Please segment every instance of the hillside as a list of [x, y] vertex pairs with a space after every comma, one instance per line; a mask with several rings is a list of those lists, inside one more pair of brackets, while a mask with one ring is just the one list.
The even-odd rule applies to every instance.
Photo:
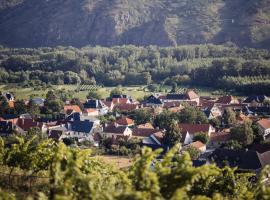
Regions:
[[171, 45], [215, 43], [217, 44], [231, 41], [241, 46], [264, 48], [270, 47], [270, 0], [159, 0], [46, 0], [0, 0], [0, 43], [4, 45], [16, 47], [35, 47], [44, 46], [71, 45], [75, 46], [96, 45], [108, 46], [125, 44], [170, 46]]

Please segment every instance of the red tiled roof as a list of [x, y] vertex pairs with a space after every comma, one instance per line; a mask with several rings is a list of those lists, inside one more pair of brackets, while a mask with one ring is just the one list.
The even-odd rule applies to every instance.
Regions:
[[157, 132], [159, 132], [159, 130], [146, 128], [135, 128], [133, 131], [132, 135], [136, 137], [149, 137], [153, 134]]
[[24, 130], [24, 131], [28, 131], [30, 128], [37, 127], [41, 129], [44, 124], [41, 122], [36, 122], [32, 119], [25, 119], [19, 118], [17, 122], [17, 126]]
[[89, 113], [98, 112], [96, 111], [98, 110], [94, 109], [88, 108], [90, 109], [84, 109], [84, 113]]
[[161, 144], [163, 141], [164, 134], [160, 131], [153, 134], [153, 135]]
[[209, 124], [179, 124], [179, 128], [180, 128], [182, 133], [189, 132], [191, 134], [197, 133], [200, 132], [207, 132], [207, 134], [211, 125]]
[[139, 128], [150, 129], [154, 129], [155, 128], [151, 125], [153, 124], [148, 123], [144, 123], [146, 124], [141, 124], [136, 127]]
[[14, 108], [14, 101], [9, 101], [8, 103], [10, 108]]
[[112, 101], [114, 104], [127, 104], [129, 100], [128, 98], [113, 98]]
[[129, 104], [125, 103], [123, 104], [119, 104], [116, 106], [115, 107], [115, 108], [120, 110], [121, 111], [132, 111], [137, 109], [138, 107], [138, 105], [136, 104]]
[[81, 110], [79, 106], [75, 105], [65, 105], [64, 108], [65, 113], [66, 112], [71, 112], [69, 111], [74, 112], [81, 112]]
[[119, 127], [113, 126], [108, 126], [104, 128], [104, 132], [107, 133], [108, 133], [123, 134], [126, 129], [126, 127], [120, 126]]
[[109, 108], [114, 106], [114, 103], [111, 101], [102, 101], [108, 108], [109, 106]]
[[270, 127], [270, 120], [268, 119], [262, 119], [257, 122], [261, 127], [263, 127], [265, 129], [269, 129]]
[[219, 97], [217, 101], [216, 102], [216, 103], [225, 104], [229, 104], [232, 103], [230, 102], [234, 100], [238, 101], [235, 97], [231, 96], [221, 96], [223, 97]]
[[195, 148], [200, 150], [202, 147], [207, 146], [200, 141], [197, 141], [192, 143], [189, 145]]
[[130, 119], [131, 118], [123, 117], [125, 118], [121, 118], [117, 120], [116, 121], [117, 124], [122, 125], [129, 126], [134, 125], [134, 120]]
[[215, 142], [223, 142], [228, 141], [231, 137], [231, 136], [230, 132], [222, 132], [218, 133], [212, 133], [210, 137], [210, 141]]
[[193, 90], [189, 90], [186, 94], [189, 100], [190, 99], [191, 100], [199, 98], [199, 97]]
[[181, 106], [181, 102], [177, 101], [174, 101], [170, 102], [165, 102], [163, 107], [166, 108], [179, 107]]

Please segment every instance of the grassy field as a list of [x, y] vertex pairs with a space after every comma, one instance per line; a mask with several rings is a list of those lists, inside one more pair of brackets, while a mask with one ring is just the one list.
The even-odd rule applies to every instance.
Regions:
[[[0, 85], [0, 91], [6, 91], [11, 92], [15, 95], [16, 99], [28, 99], [31, 97], [40, 97], [44, 98], [47, 92], [52, 89], [55, 90], [64, 90], [70, 93], [73, 97], [78, 98], [82, 100], [86, 99], [86, 97], [88, 93], [88, 91], [77, 91], [78, 86], [76, 85], [61, 85], [53, 86], [50, 88], [23, 88], [13, 84], [8, 84], [10, 85]], [[124, 94], [130, 95], [132, 98], [137, 99], [141, 99], [145, 96], [151, 94], [151, 92], [147, 91], [144, 90], [145, 86], [132, 86], [134, 87], [128, 86], [130, 87], [121, 87], [122, 90]], [[98, 92], [102, 97], [104, 99], [108, 97], [112, 89], [116, 88], [114, 87], [102, 87], [97, 89]], [[196, 91], [200, 94], [198, 95], [204, 96], [213, 95], [214, 89], [201, 87], [202, 88], [196, 88]], [[164, 86], [162, 89], [163, 93], [169, 92], [172, 88], [169, 86]], [[179, 87], [179, 91], [183, 91], [189, 87], [187, 86], [181, 86], [183, 87]]]
[[133, 159], [128, 157], [120, 156], [113, 156], [107, 155], [103, 155], [101, 156], [97, 156], [97, 160], [98, 159], [108, 164], [110, 164], [120, 169], [122, 168], [126, 168], [131, 166], [132, 164]]
[[[29, 99], [29, 97], [33, 96], [38, 97], [42, 97], [44, 98], [47, 92], [52, 89], [55, 90], [64, 90], [70, 93], [76, 98], [83, 99], [81, 100], [86, 99], [86, 97], [88, 93], [88, 91], [77, 91], [75, 90], [79, 87], [76, 85], [62, 85], [52, 86], [52, 88], [40, 88], [36, 89], [32, 88], [24, 88], [16, 86], [12, 84], [8, 85], [0, 85], [0, 91], [4, 91], [3, 92], [7, 91], [12, 93], [15, 95], [16, 99]], [[143, 90], [144, 86], [136, 86], [132, 87], [121, 87], [122, 90], [124, 94], [129, 94], [132, 98], [137, 99], [143, 98], [145, 95], [149, 95], [150, 93]], [[101, 95], [103, 99], [107, 98], [110, 94], [111, 90], [115, 88], [116, 87], [103, 87], [105, 88], [100, 88], [96, 91]]]

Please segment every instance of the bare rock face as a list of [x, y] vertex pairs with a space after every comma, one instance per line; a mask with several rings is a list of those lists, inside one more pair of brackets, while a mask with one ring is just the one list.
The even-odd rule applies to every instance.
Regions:
[[269, 48], [270, 40], [270, 0], [177, 0], [88, 0], [2, 0], [0, 3], [0, 43], [4, 45], [15, 47], [34, 47], [45, 46], [70, 45], [78, 47], [88, 45], [98, 45], [107, 46], [128, 44], [143, 45], [154, 45], [165, 46], [187, 44], [222, 43], [230, 41], [242, 46], [258, 47]]

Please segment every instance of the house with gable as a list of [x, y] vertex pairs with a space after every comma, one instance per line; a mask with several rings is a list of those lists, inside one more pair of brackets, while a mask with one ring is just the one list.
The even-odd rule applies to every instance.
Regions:
[[196, 133], [202, 132], [208, 135], [209, 138], [213, 132], [214, 133], [215, 132], [215, 128], [212, 125], [208, 124], [185, 124], [181, 123], [177, 126], [179, 126], [181, 137], [181, 142], [185, 145], [189, 144], [193, 142], [193, 137], [194, 137]]
[[262, 119], [257, 122], [257, 123], [259, 130], [259, 132], [263, 135], [264, 139], [268, 139], [270, 134], [270, 119]]
[[166, 98], [162, 101], [166, 102], [170, 102], [177, 101], [190, 103], [193, 102], [195, 106], [196, 105], [198, 106], [200, 103], [200, 98], [198, 94], [196, 94], [193, 90], [189, 90], [184, 93], [179, 93], [181, 94], [175, 93], [171, 93], [166, 95]]
[[144, 102], [144, 105], [147, 107], [154, 107], [152, 108], [162, 107], [163, 105], [163, 101], [160, 99], [158, 94], [153, 94], [147, 98]]
[[223, 96], [219, 97], [217, 101], [215, 103], [219, 105], [227, 105], [236, 104], [240, 104], [239, 100], [237, 98], [230, 95], [231, 96]]
[[106, 138], [110, 138], [115, 139], [118, 137], [128, 137], [126, 138], [132, 137], [132, 130], [127, 126], [117, 126], [117, 124], [112, 124], [108, 125], [104, 125], [106, 126], [103, 128], [102, 136]]
[[243, 102], [243, 104], [247, 105], [248, 106], [255, 107], [260, 106], [264, 106], [264, 104], [265, 102], [270, 100], [270, 98], [264, 95], [250, 95], [252, 96], [248, 96]]
[[104, 115], [108, 113], [109, 112], [109, 108], [102, 102], [104, 101], [98, 100], [94, 100], [90, 99], [86, 101], [83, 105], [84, 105], [84, 109], [94, 109], [98, 110], [99, 114], [100, 115]]
[[122, 117], [118, 119], [117, 119], [115, 123], [116, 124], [118, 125], [116, 126], [124, 126], [131, 127], [135, 125], [134, 120], [131, 119], [126, 117]]

